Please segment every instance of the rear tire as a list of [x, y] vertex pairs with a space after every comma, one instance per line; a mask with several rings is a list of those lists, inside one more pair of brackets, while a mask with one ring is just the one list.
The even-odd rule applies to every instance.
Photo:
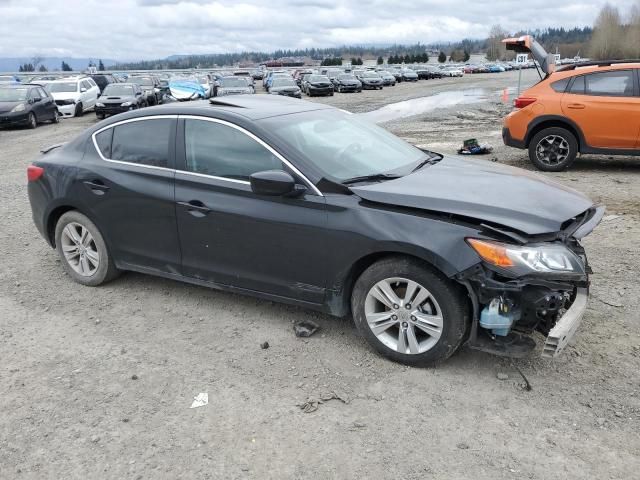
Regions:
[[103, 120], [105, 118], [105, 114], [96, 114], [96, 115], [99, 120]]
[[530, 160], [539, 170], [555, 172], [566, 170], [574, 163], [578, 152], [578, 143], [576, 138], [569, 130], [559, 127], [552, 127], [541, 130], [530, 141], [528, 149]]
[[77, 211], [69, 211], [61, 216], [56, 225], [55, 234], [56, 249], [60, 257], [63, 267], [68, 275], [76, 282], [86, 286], [97, 286], [116, 278], [120, 273], [116, 266], [104, 240], [98, 228], [89, 218]]
[[[469, 310], [466, 298], [458, 286], [419, 260], [400, 256], [394, 256], [379, 261], [370, 266], [357, 280], [352, 293], [351, 306], [356, 326], [374, 349], [391, 360], [409, 365], [422, 366], [434, 365], [447, 359], [459, 348], [465, 336], [469, 323]], [[390, 299], [378, 290], [381, 285], [388, 292], [388, 286], [397, 297]], [[385, 302], [380, 301], [380, 295], [384, 295]], [[377, 334], [373, 332], [371, 324], [377, 329]]]

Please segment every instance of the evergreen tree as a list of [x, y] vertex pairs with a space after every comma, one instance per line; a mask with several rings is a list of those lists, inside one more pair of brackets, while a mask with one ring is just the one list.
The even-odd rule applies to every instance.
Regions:
[[39, 72], [46, 72], [48, 71], [45, 65], [43, 64], [42, 63], [38, 69]]
[[384, 60], [382, 56], [379, 56], [377, 60], [377, 65], [382, 65], [384, 64]]
[[464, 52], [464, 58], [463, 60], [465, 63], [469, 61], [470, 59], [470, 55], [469, 51], [465, 49]]
[[445, 63], [446, 61], [446, 54], [442, 51], [440, 51], [438, 58], [438, 62], [441, 63]]
[[61, 66], [61, 70], [64, 71], [72, 71], [73, 69], [64, 61], [62, 61]]
[[105, 69], [105, 67], [101, 59], [99, 60], [98, 69], [100, 71], [104, 71]]

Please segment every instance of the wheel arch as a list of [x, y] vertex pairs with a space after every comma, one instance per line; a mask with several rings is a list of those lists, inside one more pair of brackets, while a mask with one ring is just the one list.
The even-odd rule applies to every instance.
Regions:
[[45, 227], [46, 239], [53, 248], [56, 248], [55, 239], [55, 234], [56, 226], [60, 218], [66, 213], [70, 211], [76, 211], [87, 217], [99, 230], [106, 244], [109, 247], [111, 243], [106, 232], [91, 214], [85, 209], [71, 203], [63, 203], [56, 206], [46, 215]]
[[438, 265], [439, 262], [435, 261], [432, 255], [427, 255], [400, 249], [386, 249], [368, 253], [355, 260], [342, 274], [335, 285], [327, 291], [327, 304], [331, 314], [342, 317], [346, 316], [351, 314], [351, 296], [357, 280], [369, 267], [378, 261], [392, 257], [404, 258], [422, 263], [428, 269], [450, 282], [452, 286], [455, 285], [464, 290], [464, 287], [451, 279], [453, 273], [444, 271], [449, 270], [451, 266]]
[[582, 151], [583, 147], [586, 145], [582, 131], [576, 123], [566, 117], [551, 115], [539, 117], [529, 125], [525, 139], [525, 148], [528, 148], [533, 137], [543, 129], [556, 127], [557, 128], [564, 128], [574, 135], [578, 144], [578, 151]]

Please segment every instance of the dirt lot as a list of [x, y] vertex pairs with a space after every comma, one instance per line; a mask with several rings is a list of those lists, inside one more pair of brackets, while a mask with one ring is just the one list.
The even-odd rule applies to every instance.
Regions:
[[[640, 159], [595, 157], [580, 159], [569, 172], [549, 175], [607, 205], [610, 217], [584, 242], [594, 270], [591, 303], [574, 345], [560, 358], [550, 362], [536, 357], [514, 362], [465, 349], [436, 369], [409, 369], [376, 356], [354, 330], [353, 323], [299, 309], [136, 274], [127, 274], [107, 286], [91, 289], [72, 283], [33, 225], [25, 187], [25, 169], [41, 147], [69, 139], [96, 120], [91, 114], [30, 130], [0, 131], [0, 208], [4, 226], [0, 229], [0, 479], [141, 478], [258, 478], [549, 479], [632, 479], [640, 472], [640, 283]], [[445, 92], [465, 90], [478, 102], [454, 104], [383, 124], [406, 139], [444, 153], [453, 153], [466, 137], [491, 142], [496, 151], [486, 158], [530, 169], [525, 152], [504, 147], [500, 139], [501, 117], [510, 109], [499, 98], [503, 88], [517, 86], [514, 72], [399, 85], [380, 92], [337, 95], [319, 100], [355, 112], [370, 111], [390, 103]], [[317, 321], [322, 330], [308, 340], [294, 337], [292, 323], [305, 318]], [[305, 413], [297, 405], [334, 394], [343, 399], [326, 400], [314, 413]], [[198, 392], [209, 392], [209, 405], [194, 409], [188, 408]], [[526, 392], [516, 367], [520, 368], [534, 387]], [[525, 82], [533, 83], [535, 72], [526, 71]]]

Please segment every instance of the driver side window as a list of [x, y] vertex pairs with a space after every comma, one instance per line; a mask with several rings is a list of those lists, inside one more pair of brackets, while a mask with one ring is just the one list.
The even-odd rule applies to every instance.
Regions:
[[242, 131], [224, 124], [210, 121], [191, 119], [185, 119], [185, 137], [186, 171], [231, 179], [248, 181], [250, 175], [259, 171], [284, 169], [283, 163], [269, 150]]

